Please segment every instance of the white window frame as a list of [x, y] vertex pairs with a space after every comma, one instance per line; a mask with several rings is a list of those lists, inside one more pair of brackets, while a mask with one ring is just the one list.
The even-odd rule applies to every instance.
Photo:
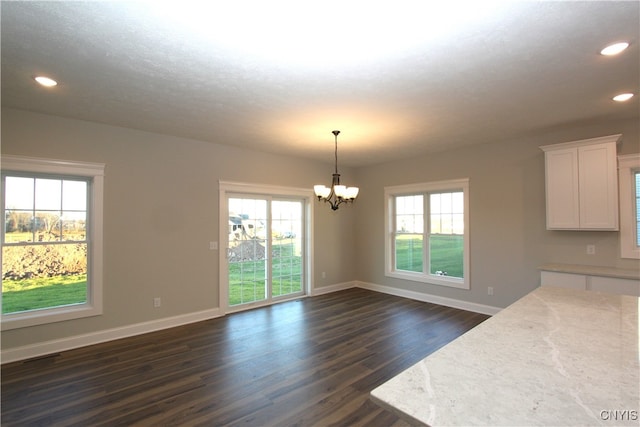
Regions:
[[[469, 178], [460, 179], [384, 187], [385, 213], [385, 275], [389, 277], [461, 289], [470, 289], [469, 245]], [[426, 271], [420, 272], [410, 272], [395, 269], [395, 249], [394, 244], [395, 228], [394, 200], [396, 196], [417, 195], [422, 194], [426, 196], [431, 193], [447, 192], [450, 191], [462, 191], [464, 202], [464, 244], [463, 264], [464, 278], [459, 278], [429, 274], [426, 261], [423, 264]], [[425, 259], [426, 257], [426, 248], [428, 248], [429, 212], [424, 212], [424, 229]]]
[[103, 210], [104, 164], [47, 159], [7, 155], [2, 155], [1, 165], [3, 172], [47, 174], [63, 177], [80, 177], [88, 179], [90, 188], [89, 196], [89, 224], [88, 235], [89, 253], [87, 262], [88, 272], [87, 280], [88, 286], [86, 303], [74, 305], [41, 309], [4, 315], [0, 315], [1, 330], [7, 330], [100, 315], [103, 313]]
[[637, 235], [640, 231], [637, 228], [636, 220], [637, 216], [635, 198], [635, 182], [634, 177], [635, 173], [640, 172], [640, 153], [618, 156], [619, 196], [620, 194], [620, 240], [621, 258], [640, 259], [640, 248], [637, 244]]
[[[232, 307], [228, 306], [228, 278], [229, 224], [228, 220], [229, 214], [227, 198], [234, 195], [248, 196], [253, 195], [270, 199], [286, 198], [291, 197], [304, 201], [303, 212], [304, 217], [303, 224], [303, 244], [305, 248], [304, 271], [304, 280], [303, 295], [310, 295], [314, 287], [313, 278], [314, 265], [313, 246], [313, 219], [314, 215], [313, 190], [308, 188], [299, 188], [228, 181], [219, 180], [219, 233], [221, 245], [219, 255], [219, 302], [222, 314], [235, 312], [268, 305], [276, 301], [284, 301], [290, 298], [286, 296], [270, 299], [253, 304], [245, 304]], [[298, 298], [302, 295], [297, 294], [291, 298]]]

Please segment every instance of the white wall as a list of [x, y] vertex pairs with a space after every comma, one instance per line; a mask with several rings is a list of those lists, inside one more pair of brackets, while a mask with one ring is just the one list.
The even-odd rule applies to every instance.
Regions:
[[[218, 252], [209, 250], [209, 241], [219, 241], [218, 180], [310, 188], [320, 182], [330, 183], [332, 170], [331, 157], [322, 163], [237, 149], [232, 147], [10, 109], [2, 109], [2, 154], [6, 154], [105, 163], [104, 260], [104, 315], [96, 317], [2, 332], [2, 350], [102, 331], [218, 308]], [[354, 213], [350, 206], [333, 213], [327, 206], [314, 201], [315, 230], [314, 253], [314, 286], [319, 287], [355, 280]], [[162, 297], [162, 308], [154, 309], [151, 300], [156, 296]], [[353, 174], [348, 168], [344, 168], [345, 177]]]
[[[640, 268], [637, 260], [620, 259], [618, 232], [546, 231], [545, 223], [544, 156], [538, 146], [621, 133], [624, 140], [618, 154], [640, 152], [640, 136], [638, 119], [616, 122], [588, 122], [541, 132], [535, 136], [517, 138], [412, 158], [406, 160], [364, 168], [357, 171], [361, 190], [357, 208], [357, 238], [358, 279], [369, 283], [492, 306], [505, 307], [539, 285], [539, 266], [549, 262], [606, 266], [633, 269]], [[384, 275], [384, 234], [383, 190], [385, 186], [461, 178], [470, 178], [470, 265], [471, 290], [461, 290], [389, 278]], [[586, 255], [586, 244], [596, 244], [596, 256]], [[487, 295], [487, 287], [494, 287], [494, 296]]]

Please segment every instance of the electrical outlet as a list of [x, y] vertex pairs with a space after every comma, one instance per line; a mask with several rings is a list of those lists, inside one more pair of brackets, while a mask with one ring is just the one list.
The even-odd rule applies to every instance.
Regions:
[[586, 248], [586, 253], [589, 255], [595, 255], [596, 251], [596, 249], [595, 245], [591, 244], [588, 244]]
[[218, 242], [216, 241], [210, 241], [209, 244], [209, 249], [212, 250], [218, 250]]
[[488, 287], [487, 290], [487, 294], [491, 296], [495, 295], [494, 294], [494, 290], [493, 287]]
[[323, 271], [322, 274], [321, 273], [323, 279], [327, 278], [326, 277], [326, 272]]
[[153, 300], [153, 304], [155, 308], [157, 308], [161, 306], [161, 298], [159, 297], [155, 297]]

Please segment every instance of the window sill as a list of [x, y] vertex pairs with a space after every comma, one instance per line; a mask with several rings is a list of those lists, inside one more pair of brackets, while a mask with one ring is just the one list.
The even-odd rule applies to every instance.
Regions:
[[4, 315], [1, 316], [1, 330], [3, 331], [46, 324], [51, 323], [101, 315], [103, 309], [86, 304], [80, 304], [49, 309], [36, 310]]
[[442, 276], [426, 275], [421, 273], [401, 272], [396, 271], [394, 272], [387, 272], [385, 276], [394, 278], [424, 283], [435, 285], [467, 290], [470, 289], [468, 281], [464, 279]]

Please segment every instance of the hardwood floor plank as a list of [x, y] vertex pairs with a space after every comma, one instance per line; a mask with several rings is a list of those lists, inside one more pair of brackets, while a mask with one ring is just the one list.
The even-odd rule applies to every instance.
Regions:
[[312, 426], [407, 426], [400, 419], [370, 402], [369, 394], [371, 390], [483, 321], [488, 316], [359, 289], [343, 291], [232, 314], [225, 317], [64, 352], [48, 357], [3, 365], [1, 371], [2, 426], [46, 425], [77, 426], [149, 425]]

